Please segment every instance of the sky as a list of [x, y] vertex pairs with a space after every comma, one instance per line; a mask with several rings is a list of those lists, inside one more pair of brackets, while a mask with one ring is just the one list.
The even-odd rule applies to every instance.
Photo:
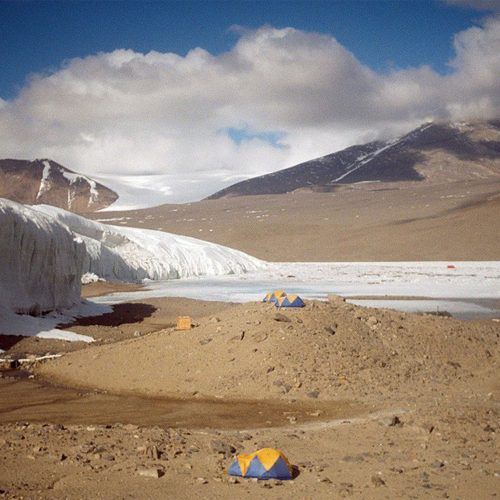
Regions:
[[121, 197], [118, 207], [127, 208], [165, 203], [195, 201], [239, 180], [275, 171], [355, 144], [399, 135], [428, 120], [465, 120], [499, 118], [500, 110], [500, 0], [472, 0], [222, 1], [20, 1], [0, 1], [0, 158], [50, 158], [75, 171], [86, 174], [117, 190]]

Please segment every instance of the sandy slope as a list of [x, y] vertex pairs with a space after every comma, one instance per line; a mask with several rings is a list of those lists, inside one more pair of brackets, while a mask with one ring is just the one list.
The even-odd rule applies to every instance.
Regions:
[[500, 181], [490, 180], [455, 182], [451, 181], [438, 184], [426, 182], [400, 183], [373, 183], [348, 186], [333, 193], [316, 193], [298, 192], [285, 195], [238, 197], [179, 205], [166, 205], [151, 209], [115, 213], [89, 214], [90, 217], [116, 224], [158, 229], [179, 234], [193, 236], [233, 247], [263, 259], [279, 261], [339, 261], [500, 260], [500, 221], [498, 214], [500, 207]]
[[273, 305], [262, 303], [241, 304], [201, 320], [198, 326], [189, 331], [163, 330], [144, 337], [76, 352], [41, 366], [37, 373], [64, 384], [89, 386], [112, 392], [130, 392], [152, 396], [171, 395], [185, 396], [196, 394], [202, 396], [240, 399], [277, 397], [335, 399], [340, 396], [359, 397], [379, 400], [420, 384], [430, 376], [439, 384], [448, 385], [456, 378], [458, 366], [462, 376], [469, 376], [480, 366], [484, 367], [497, 360], [499, 324], [494, 322], [465, 322], [433, 316], [421, 316], [386, 310], [372, 310], [354, 306], [334, 297], [329, 303], [309, 301], [304, 309], [282, 309], [279, 314]]
[[[99, 388], [108, 391], [130, 391], [156, 396], [171, 393], [189, 395], [202, 406], [206, 395], [230, 398], [270, 398], [277, 409], [279, 401], [287, 407], [279, 410], [286, 426], [243, 430], [237, 426], [211, 427], [207, 414], [207, 430], [182, 429], [167, 423], [154, 426], [130, 405], [129, 413], [113, 412], [113, 402], [104, 425], [66, 424], [62, 426], [33, 423], [3, 424], [0, 445], [0, 489], [7, 498], [145, 498], [236, 498], [472, 498], [488, 498], [498, 491], [498, 450], [496, 441], [500, 390], [498, 374], [500, 328], [498, 321], [464, 322], [446, 318], [363, 309], [334, 298], [330, 303], [308, 302], [304, 310], [280, 311], [289, 321], [276, 321], [276, 309], [260, 303], [234, 305], [197, 317], [198, 327], [183, 333], [168, 328], [140, 337], [108, 345], [93, 346], [38, 366], [37, 372], [54, 380]], [[233, 453], [253, 451], [266, 445], [283, 449], [301, 473], [294, 481], [258, 483], [246, 480], [231, 481], [226, 473]], [[64, 413], [81, 399], [89, 424], [96, 421], [92, 414], [96, 398], [116, 398], [111, 394], [97, 394], [80, 389], [66, 407], [44, 403], [39, 389], [24, 417], [44, 422], [43, 411], [48, 421], [65, 423]], [[11, 409], [1, 416], [4, 423], [22, 412], [22, 392], [10, 380], [0, 380], [0, 388]], [[332, 421], [324, 406], [329, 401], [353, 401], [358, 413], [341, 406], [344, 416]], [[312, 406], [306, 420], [294, 410], [303, 401]], [[162, 471], [159, 480], [140, 476], [144, 469]], [[158, 299], [159, 310], [175, 306], [171, 299]], [[80, 326], [88, 333], [98, 326]]]

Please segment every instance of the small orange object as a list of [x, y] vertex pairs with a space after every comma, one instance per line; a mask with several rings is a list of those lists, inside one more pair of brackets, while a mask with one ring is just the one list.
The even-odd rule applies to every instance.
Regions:
[[188, 330], [192, 328], [192, 318], [189, 316], [179, 316], [177, 317], [176, 328], [178, 330]]

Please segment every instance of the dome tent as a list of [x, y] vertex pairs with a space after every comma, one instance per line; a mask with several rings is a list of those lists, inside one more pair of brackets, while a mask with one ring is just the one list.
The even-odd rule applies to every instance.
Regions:
[[306, 305], [305, 304], [301, 298], [297, 295], [286, 295], [285, 293], [285, 295], [279, 298], [275, 304], [278, 308], [285, 307], [303, 307]]
[[284, 454], [279, 450], [271, 448], [263, 448], [253, 453], [247, 454], [241, 454], [237, 456], [235, 460], [231, 465], [228, 471], [229, 475], [238, 476], [249, 478], [266, 479], [273, 479], [288, 480], [293, 478], [293, 468]]
[[269, 293], [264, 297], [263, 302], [272, 303], [277, 303], [278, 299], [284, 296], [286, 296], [286, 292], [282, 290], [276, 290], [274, 291]]

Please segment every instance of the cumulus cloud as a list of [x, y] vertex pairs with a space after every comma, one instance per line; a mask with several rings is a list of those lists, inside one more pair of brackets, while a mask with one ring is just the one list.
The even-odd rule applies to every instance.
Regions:
[[22, 158], [49, 157], [77, 171], [102, 178], [127, 196], [129, 207], [136, 186], [144, 204], [196, 200], [238, 180], [272, 171], [364, 141], [404, 132], [429, 119], [486, 119], [500, 116], [500, 18], [492, 17], [479, 26], [457, 34], [454, 41], [455, 57], [450, 61], [451, 73], [443, 76], [426, 66], [379, 74], [359, 62], [356, 57], [332, 37], [289, 28], [278, 29], [268, 26], [252, 31], [242, 31], [239, 40], [229, 52], [215, 56], [200, 48], [193, 49], [184, 57], [175, 54], [154, 52], [143, 54], [128, 50], [117, 50], [68, 61], [54, 74], [35, 76], [14, 100], [0, 102], [1, 156]]

